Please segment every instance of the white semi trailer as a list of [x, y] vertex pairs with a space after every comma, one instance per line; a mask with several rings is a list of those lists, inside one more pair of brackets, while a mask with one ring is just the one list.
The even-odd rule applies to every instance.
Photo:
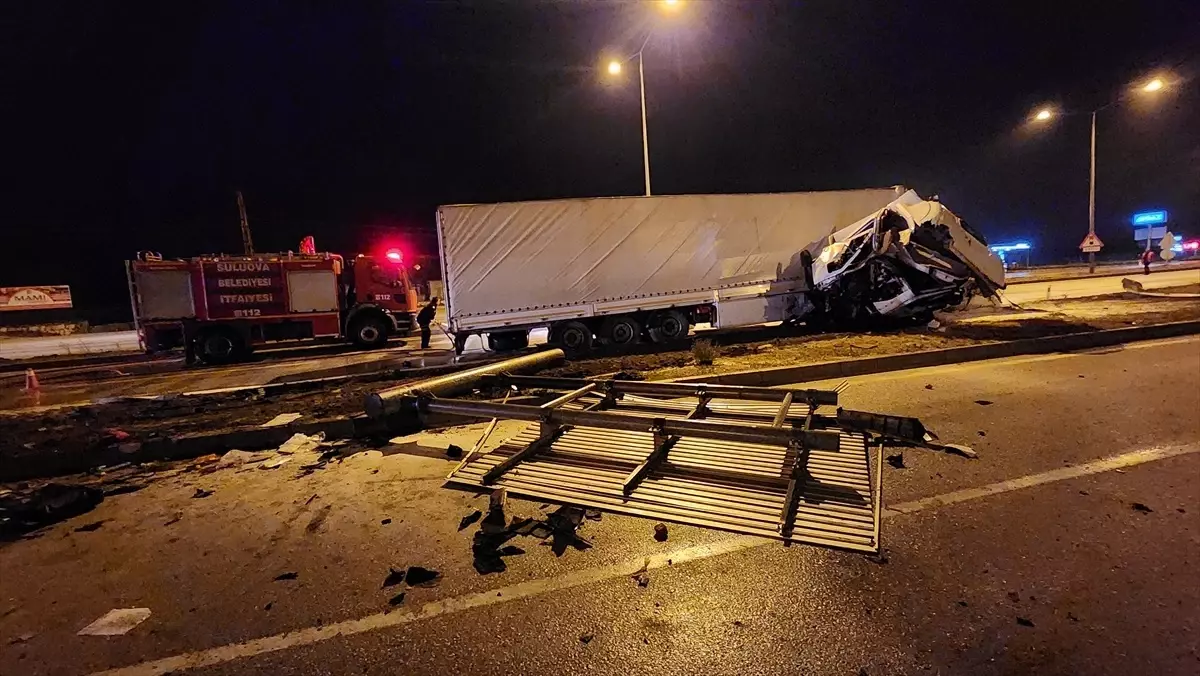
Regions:
[[815, 319], [854, 320], [872, 316], [918, 316], [960, 301], [977, 289], [989, 294], [1004, 286], [1003, 267], [981, 238], [945, 208], [900, 187], [799, 193], [594, 198], [439, 207], [437, 222], [448, 322], [460, 351], [469, 335], [486, 334], [491, 349], [510, 350], [526, 346], [530, 329], [548, 326], [550, 342], [578, 354], [597, 343], [626, 347], [643, 340], [666, 342], [685, 338], [693, 324], [704, 323], [719, 328]]

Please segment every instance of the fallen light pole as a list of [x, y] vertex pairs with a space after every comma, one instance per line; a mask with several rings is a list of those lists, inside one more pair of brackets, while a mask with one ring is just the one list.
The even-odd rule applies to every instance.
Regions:
[[400, 412], [404, 398], [420, 396], [439, 397], [453, 397], [469, 392], [477, 386], [485, 376], [534, 371], [555, 365], [566, 359], [562, 349], [553, 349], [490, 364], [440, 377], [382, 390], [369, 394], [364, 403], [365, 412], [372, 418], [380, 418]]

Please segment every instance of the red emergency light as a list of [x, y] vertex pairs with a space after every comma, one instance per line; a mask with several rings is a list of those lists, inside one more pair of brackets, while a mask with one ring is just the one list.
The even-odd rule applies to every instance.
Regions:
[[385, 256], [388, 260], [394, 263], [403, 263], [403, 254], [399, 249], [393, 248], [386, 251]]
[[1193, 251], [1200, 250], [1200, 240], [1189, 240], [1191, 241], [1184, 242], [1182, 246], [1184, 250], [1191, 250]]

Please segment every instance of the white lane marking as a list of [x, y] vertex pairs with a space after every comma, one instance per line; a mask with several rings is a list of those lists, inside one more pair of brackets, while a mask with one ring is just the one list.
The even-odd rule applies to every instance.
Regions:
[[[198, 668], [316, 643], [340, 636], [348, 636], [407, 624], [480, 607], [510, 602], [634, 574], [643, 567], [655, 569], [740, 551], [777, 542], [753, 536], [737, 536], [720, 542], [694, 546], [611, 565], [568, 573], [558, 577], [539, 579], [499, 588], [426, 603], [420, 610], [406, 613], [381, 613], [318, 627], [312, 627], [145, 662], [96, 673], [92, 676], [159, 676], [172, 672]], [[1200, 452], [1200, 444], [1147, 449], [1086, 463], [898, 504], [887, 508], [883, 516], [889, 518], [969, 501], [1031, 487], [1138, 465], [1168, 458]]]

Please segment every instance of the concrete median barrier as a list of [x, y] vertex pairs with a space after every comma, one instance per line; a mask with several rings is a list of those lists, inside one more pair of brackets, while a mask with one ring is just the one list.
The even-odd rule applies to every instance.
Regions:
[[1063, 352], [1118, 345], [1123, 343], [1173, 337], [1200, 333], [1200, 320], [1186, 321], [1016, 340], [918, 352], [781, 367], [674, 379], [678, 382], [770, 387], [774, 386], [895, 371], [1014, 356]]

